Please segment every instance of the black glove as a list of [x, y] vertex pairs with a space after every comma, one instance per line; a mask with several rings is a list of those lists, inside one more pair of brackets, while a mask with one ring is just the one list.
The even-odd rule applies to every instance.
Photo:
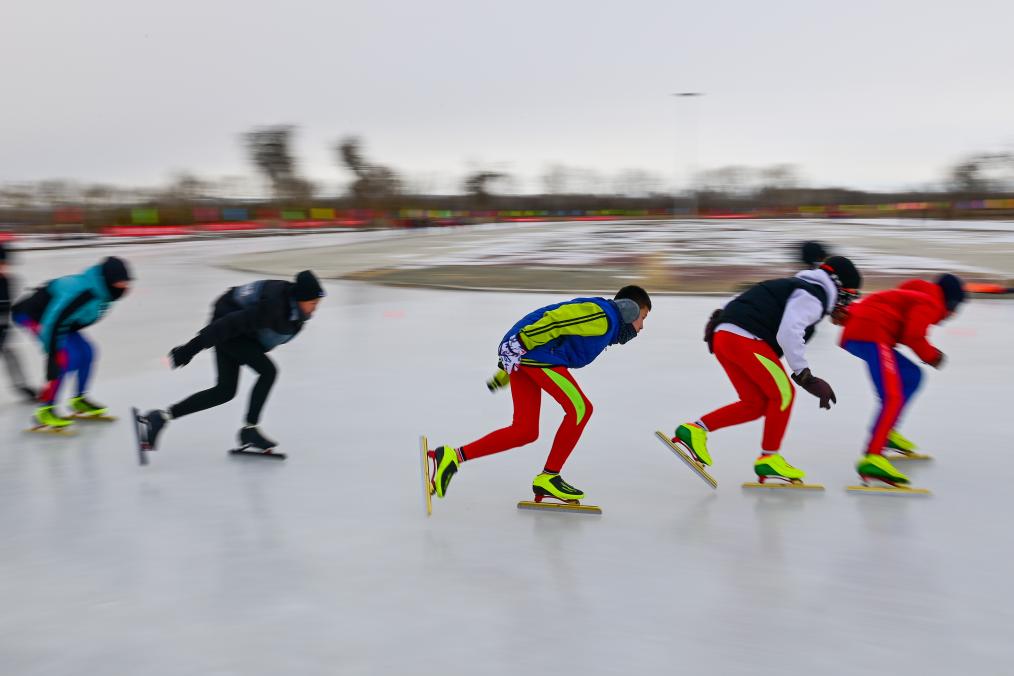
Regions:
[[176, 347], [171, 350], [169, 355], [171, 368], [177, 368], [185, 366], [201, 351], [202, 347], [197, 337], [186, 344]]
[[820, 399], [820, 407], [824, 409], [831, 409], [831, 403], [837, 403], [836, 397], [834, 392], [830, 385], [825, 381], [812, 375], [808, 367], [797, 374], [793, 374], [792, 378], [800, 387], [804, 389], [812, 395]]
[[714, 354], [713, 343], [713, 339], [716, 327], [719, 325], [721, 317], [722, 311], [721, 309], [716, 309], [711, 315], [705, 329], [704, 340], [708, 346], [709, 353]]
[[927, 364], [939, 370], [945, 365], [946, 359], [944, 353], [938, 351], [938, 356]]

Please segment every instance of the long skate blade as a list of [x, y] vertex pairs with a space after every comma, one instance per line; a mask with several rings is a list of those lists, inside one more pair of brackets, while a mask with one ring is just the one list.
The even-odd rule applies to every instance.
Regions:
[[136, 407], [131, 407], [131, 420], [132, 420], [135, 433], [136, 447], [137, 448], [139, 464], [143, 466], [149, 464], [145, 447], [141, 440], [140, 423], [139, 421], [140, 413]]
[[280, 460], [285, 460], [287, 456], [285, 453], [278, 453], [271, 450], [264, 451], [262, 450], [251, 450], [242, 446], [241, 448], [231, 449], [229, 452], [230, 455], [265, 457]]
[[908, 460], [915, 461], [925, 461], [932, 460], [933, 456], [917, 453], [911, 453], [909, 454], [898, 454], [884, 455], [892, 461], [904, 461]]
[[517, 508], [522, 509], [555, 511], [563, 511], [593, 514], [602, 514], [601, 508], [594, 505], [587, 505], [567, 503], [524, 501], [518, 501]]
[[677, 444], [673, 443], [667, 435], [660, 431], [656, 431], [656, 436], [692, 470], [713, 489], [717, 488], [718, 484], [716, 480], [691, 456]]
[[118, 420], [118, 417], [107, 415], [92, 415], [75, 413], [70, 415], [69, 417], [76, 420], [85, 421], [114, 422]]
[[854, 492], [884, 494], [916, 496], [917, 495], [932, 495], [928, 489], [920, 488], [880, 486], [870, 486], [854, 485], [845, 487], [848, 492]]
[[767, 482], [763, 483], [755, 482], [744, 482], [741, 487], [746, 488], [779, 489], [802, 490], [808, 490], [821, 491], [825, 490], [825, 486], [820, 484], [793, 483], [777, 481], [775, 482]]
[[57, 436], [73, 436], [76, 434], [76, 430], [67, 427], [59, 428], [54, 428], [37, 426], [23, 430], [27, 433], [38, 434], [47, 434]]
[[429, 465], [429, 459], [428, 438], [423, 434], [420, 438], [421, 456], [421, 461], [424, 501], [427, 518], [432, 515], [432, 482], [430, 478]]

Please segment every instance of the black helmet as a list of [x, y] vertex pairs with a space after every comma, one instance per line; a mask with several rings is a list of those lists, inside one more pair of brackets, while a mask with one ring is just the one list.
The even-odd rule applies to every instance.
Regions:
[[862, 285], [862, 276], [850, 259], [838, 255], [827, 258], [818, 268], [823, 270], [829, 274], [839, 289], [852, 290], [858, 290]]
[[962, 280], [958, 277], [950, 273], [946, 273], [939, 276], [936, 282], [943, 292], [946, 307], [948, 311], [953, 312], [966, 298], [966, 294]]

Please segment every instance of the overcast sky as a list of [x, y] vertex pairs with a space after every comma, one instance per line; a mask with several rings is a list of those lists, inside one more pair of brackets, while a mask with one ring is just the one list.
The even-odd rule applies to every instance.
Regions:
[[[469, 167], [502, 168], [528, 179], [521, 187], [538, 189], [537, 177], [551, 164], [586, 167], [611, 175], [630, 167], [657, 172], [669, 184], [685, 179], [695, 136], [698, 166], [796, 164], [807, 182], [877, 189], [917, 186], [940, 180], [949, 165], [969, 152], [1014, 148], [1014, 2], [883, 0], [879, 2], [623, 0], [619, 2], [316, 0], [312, 1], [164, 0], [4, 0], [0, 5], [0, 182], [54, 178], [151, 186], [184, 169], [206, 176], [252, 174], [238, 135], [256, 125], [291, 123], [300, 127], [296, 148], [304, 175], [336, 185], [343, 177], [329, 148], [343, 135], [361, 135], [369, 158], [431, 181], [435, 190], [456, 182]], [[674, 99], [672, 91], [705, 91], [701, 99]]]

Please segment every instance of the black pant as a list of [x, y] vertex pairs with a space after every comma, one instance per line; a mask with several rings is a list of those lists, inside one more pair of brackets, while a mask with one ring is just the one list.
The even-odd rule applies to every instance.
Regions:
[[172, 418], [177, 418], [214, 407], [232, 400], [236, 393], [238, 383], [240, 366], [245, 365], [260, 374], [251, 394], [246, 421], [248, 425], [256, 425], [259, 421], [261, 411], [277, 375], [277, 369], [260, 344], [253, 338], [245, 337], [228, 341], [216, 347], [217, 382], [214, 387], [194, 394], [169, 408]]

